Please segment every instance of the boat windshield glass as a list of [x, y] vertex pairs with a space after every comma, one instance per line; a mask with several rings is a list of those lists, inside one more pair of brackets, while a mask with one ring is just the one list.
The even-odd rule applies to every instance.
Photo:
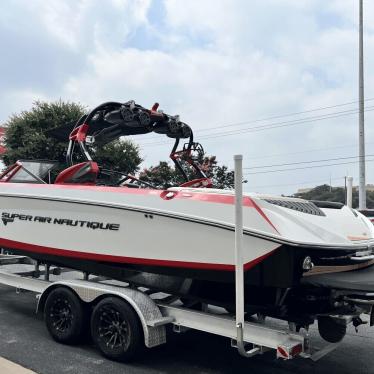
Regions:
[[[12, 175], [9, 177], [11, 178], [6, 181], [14, 183], [39, 183], [43, 182], [43, 180], [47, 175], [52, 168], [57, 164], [53, 161], [32, 161], [26, 160], [24, 161], [18, 161], [18, 163], [21, 167]], [[3, 177], [9, 178], [8, 174], [12, 174], [15, 170], [13, 169]]]
[[359, 210], [360, 213], [367, 217], [374, 217], [374, 209], [369, 209], [365, 210]]

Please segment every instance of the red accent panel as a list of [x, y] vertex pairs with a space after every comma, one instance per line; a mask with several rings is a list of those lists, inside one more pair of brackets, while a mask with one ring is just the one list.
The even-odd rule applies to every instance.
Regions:
[[92, 174], [92, 182], [87, 182], [83, 184], [87, 185], [91, 185], [94, 186], [96, 181], [96, 180], [99, 170], [98, 166], [96, 162], [88, 161], [87, 162], [83, 162], [78, 164], [73, 165], [59, 173], [54, 183], [55, 184], [67, 184], [71, 183], [75, 184], [71, 180], [76, 174], [78, 172], [88, 164], [90, 165], [90, 170], [86, 172]]
[[179, 186], [181, 187], [185, 187], [202, 188], [211, 188], [212, 186], [212, 181], [208, 178], [200, 178], [198, 179], [194, 179], [184, 183]]
[[6, 169], [0, 176], [0, 182], [4, 183], [6, 182], [11, 183], [11, 178], [19, 171], [21, 167], [21, 163], [17, 162]]
[[[138, 258], [107, 255], [85, 252], [53, 248], [15, 241], [3, 238], [0, 238], [0, 246], [11, 249], [17, 249], [40, 254], [46, 254], [65, 257], [98, 261], [119, 263], [123, 263], [144, 265], [169, 267], [186, 268], [211, 270], [230, 271], [234, 271], [235, 265], [223, 264], [200, 263], [196, 262], [173, 261], [152, 259]], [[248, 270], [262, 261], [275, 251], [272, 251], [244, 265], [244, 270]]]
[[[166, 192], [174, 192], [176, 196], [175, 198], [186, 199], [215, 203], [228, 204], [233, 205], [235, 201], [233, 195], [194, 192], [190, 191], [172, 191], [164, 190], [164, 191], [148, 189], [134, 189], [123, 187], [96, 186], [77, 184], [67, 184], [63, 185], [49, 184], [36, 184], [18, 183], [14, 186], [18, 188], [23, 187], [27, 189], [33, 188], [58, 188], [67, 189], [92, 190], [102, 192], [113, 192], [140, 195], [154, 195], [162, 197]], [[243, 205], [247, 207], [254, 207], [253, 201], [248, 197], [243, 197]]]
[[[191, 156], [191, 150], [185, 149], [187, 150], [182, 150], [171, 153], [169, 156], [172, 160], [175, 160], [180, 159], [184, 156], [189, 157]], [[190, 163], [191, 160], [187, 159], [187, 163], [188, 162]]]
[[170, 191], [164, 190], [166, 191], [163, 191], [160, 195], [161, 198], [165, 200], [170, 200], [177, 196], [178, 194], [178, 192], [174, 191]]
[[272, 226], [277, 233], [279, 233], [279, 231], [277, 229], [270, 220], [259, 206], [251, 199], [253, 206], [262, 217]]
[[287, 351], [283, 348], [279, 346], [277, 348], [278, 354], [279, 356], [284, 358], [287, 359], [289, 358], [289, 355]]
[[152, 112], [156, 112], [159, 107], [159, 103], [156, 102], [156, 104], [155, 102], [151, 109]]
[[[183, 198], [193, 200], [225, 204], [234, 205], [235, 201], [235, 196], [231, 195], [204, 193], [200, 193], [185, 191], [179, 191], [177, 197], [183, 199]], [[254, 207], [252, 199], [247, 197], [243, 197], [243, 205], [247, 207]]]
[[[246, 271], [252, 268], [263, 261], [264, 260], [272, 254], [276, 249], [273, 250], [245, 264], [244, 265], [244, 271]], [[232, 270], [236, 270], [235, 269], [234, 265]]]
[[87, 133], [89, 128], [88, 124], [85, 123], [80, 126], [76, 128], [71, 132], [69, 136], [69, 140], [79, 141], [81, 142], [85, 141]]
[[302, 352], [303, 346], [302, 348], [302, 344], [299, 344], [295, 346], [291, 349], [291, 356], [294, 357], [298, 355]]

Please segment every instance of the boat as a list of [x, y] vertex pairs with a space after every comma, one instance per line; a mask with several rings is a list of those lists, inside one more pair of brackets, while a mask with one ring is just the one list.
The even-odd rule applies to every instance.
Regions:
[[[74, 123], [52, 130], [52, 135], [60, 139], [69, 138], [69, 143], [66, 154], [67, 167], [57, 173], [53, 171], [57, 163], [49, 160], [19, 160], [0, 175], [0, 213], [1, 217], [0, 246], [14, 253], [26, 255], [41, 263], [53, 264], [161, 290], [183, 295], [185, 300], [198, 300], [224, 306], [229, 310], [233, 310], [235, 269], [234, 248], [234, 191], [215, 189], [198, 161], [203, 151], [202, 146], [194, 141], [193, 130], [177, 116], [169, 115], [158, 109], [157, 103], [150, 110], [130, 101], [125, 103], [109, 102], [100, 105]], [[326, 295], [331, 288], [313, 284], [305, 279], [315, 280], [319, 276], [370, 268], [374, 263], [374, 227], [365, 216], [343, 204], [305, 200], [297, 198], [244, 192], [243, 200], [244, 268], [246, 291], [246, 310], [290, 320], [301, 320], [300, 314], [311, 316], [331, 304]], [[92, 158], [90, 148], [101, 146], [121, 137], [153, 132], [164, 135], [175, 140], [170, 157], [185, 179], [185, 183], [165, 190], [157, 189], [137, 177], [101, 168]]]

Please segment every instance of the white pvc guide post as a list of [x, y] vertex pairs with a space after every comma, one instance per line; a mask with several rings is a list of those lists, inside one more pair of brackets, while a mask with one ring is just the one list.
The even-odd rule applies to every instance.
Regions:
[[347, 177], [347, 206], [351, 208], [352, 208], [352, 203], [353, 185], [353, 177]]
[[363, 41], [363, 0], [359, 0], [359, 209], [366, 209], [366, 181], [365, 150], [365, 126], [364, 122], [365, 118], [364, 97], [364, 72], [363, 49], [364, 48]]
[[235, 276], [236, 298], [236, 326], [242, 328], [244, 325], [244, 282], [243, 259], [243, 198], [242, 175], [242, 155], [234, 155], [235, 173]]

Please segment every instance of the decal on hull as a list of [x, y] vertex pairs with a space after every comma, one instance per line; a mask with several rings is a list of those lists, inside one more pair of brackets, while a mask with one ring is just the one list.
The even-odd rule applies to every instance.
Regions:
[[6, 226], [10, 223], [14, 223], [16, 220], [28, 222], [34, 222], [48, 224], [87, 228], [95, 230], [98, 229], [103, 230], [118, 231], [120, 228], [120, 224], [114, 223], [108, 223], [102, 222], [81, 220], [77, 220], [62, 218], [50, 217], [25, 214], [14, 213], [2, 212], [1, 218], [4, 225]]

